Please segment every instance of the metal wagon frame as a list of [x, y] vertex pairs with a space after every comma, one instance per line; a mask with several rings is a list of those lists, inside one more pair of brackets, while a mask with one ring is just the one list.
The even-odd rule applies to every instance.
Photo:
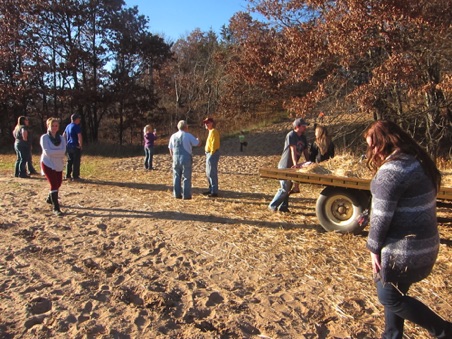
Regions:
[[[328, 231], [335, 231], [345, 233], [359, 233], [366, 225], [361, 219], [363, 215], [370, 206], [370, 179], [337, 176], [331, 175], [301, 172], [296, 169], [285, 169], [263, 168], [258, 171], [261, 178], [284, 180], [290, 180], [296, 182], [325, 186], [318, 198], [316, 202], [316, 215], [322, 227]], [[437, 198], [441, 200], [448, 200], [452, 201], [452, 187], [441, 187], [438, 193]]]

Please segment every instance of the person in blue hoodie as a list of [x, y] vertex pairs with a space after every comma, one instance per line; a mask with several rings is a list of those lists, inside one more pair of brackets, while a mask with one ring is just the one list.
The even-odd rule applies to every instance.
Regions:
[[67, 158], [68, 156], [66, 171], [66, 179], [75, 181], [80, 180], [80, 174], [81, 156], [83, 140], [82, 139], [82, 132], [80, 124], [81, 118], [79, 114], [72, 114], [71, 118], [71, 122], [66, 128], [63, 134], [66, 140], [67, 148]]

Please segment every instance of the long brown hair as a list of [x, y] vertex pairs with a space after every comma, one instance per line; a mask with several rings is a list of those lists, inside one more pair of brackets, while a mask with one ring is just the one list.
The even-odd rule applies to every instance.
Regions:
[[325, 155], [327, 153], [331, 143], [331, 138], [326, 127], [320, 125], [316, 125], [315, 131], [319, 130], [319, 136], [315, 138], [317, 139], [315, 141], [320, 151], [321, 155]]
[[17, 134], [21, 128], [25, 125], [25, 121], [29, 119], [25, 116], [19, 116], [17, 122], [17, 123], [14, 130], [14, 136], [17, 136]]
[[387, 157], [398, 150], [400, 153], [409, 154], [415, 156], [420, 163], [426, 174], [432, 181], [435, 186], [439, 188], [441, 184], [441, 173], [437, 168], [435, 163], [426, 151], [406, 132], [394, 122], [381, 120], [373, 122], [362, 134], [366, 140], [369, 136], [372, 144], [368, 146], [366, 155], [367, 157], [367, 165], [372, 171], [376, 172], [381, 165], [388, 161]]

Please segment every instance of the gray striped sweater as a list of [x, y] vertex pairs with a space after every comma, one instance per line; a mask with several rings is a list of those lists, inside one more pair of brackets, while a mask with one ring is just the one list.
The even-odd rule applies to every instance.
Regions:
[[412, 155], [398, 154], [391, 160], [382, 165], [371, 182], [372, 203], [369, 235], [366, 247], [372, 252], [381, 255], [381, 268], [380, 276], [383, 282], [400, 282], [413, 283], [423, 279], [429, 275], [436, 260], [439, 248], [439, 238], [436, 215], [436, 190], [431, 179], [427, 177], [418, 161]]

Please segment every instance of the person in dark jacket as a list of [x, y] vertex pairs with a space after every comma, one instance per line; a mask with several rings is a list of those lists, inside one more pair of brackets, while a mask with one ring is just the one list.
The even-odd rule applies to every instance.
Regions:
[[367, 165], [375, 174], [371, 182], [372, 201], [369, 232], [367, 247], [371, 254], [372, 265], [379, 301], [384, 306], [385, 326], [382, 339], [401, 339], [403, 335], [404, 321], [408, 320], [428, 330], [429, 333], [437, 338], [452, 338], [452, 324], [443, 319], [420, 301], [407, 295], [408, 290], [412, 284], [426, 278], [432, 271], [439, 249], [439, 237], [436, 214], [436, 195], [441, 182], [441, 175], [432, 159], [414, 140], [411, 136], [394, 123], [387, 121], [376, 121], [368, 127], [364, 134], [368, 146], [367, 153]]
[[315, 163], [319, 163], [334, 157], [335, 153], [335, 147], [333, 143], [326, 127], [320, 125], [316, 125], [315, 130], [315, 140], [312, 144], [310, 148], [309, 157], [309, 161]]
[[[334, 157], [335, 147], [327, 130], [326, 127], [314, 124], [315, 128], [314, 127], [315, 135], [315, 141], [311, 145], [309, 149], [309, 162], [305, 163], [300, 163], [294, 166], [297, 168], [299, 168], [307, 166], [311, 163], [319, 163]], [[299, 183], [295, 182], [289, 194], [300, 193]]]

